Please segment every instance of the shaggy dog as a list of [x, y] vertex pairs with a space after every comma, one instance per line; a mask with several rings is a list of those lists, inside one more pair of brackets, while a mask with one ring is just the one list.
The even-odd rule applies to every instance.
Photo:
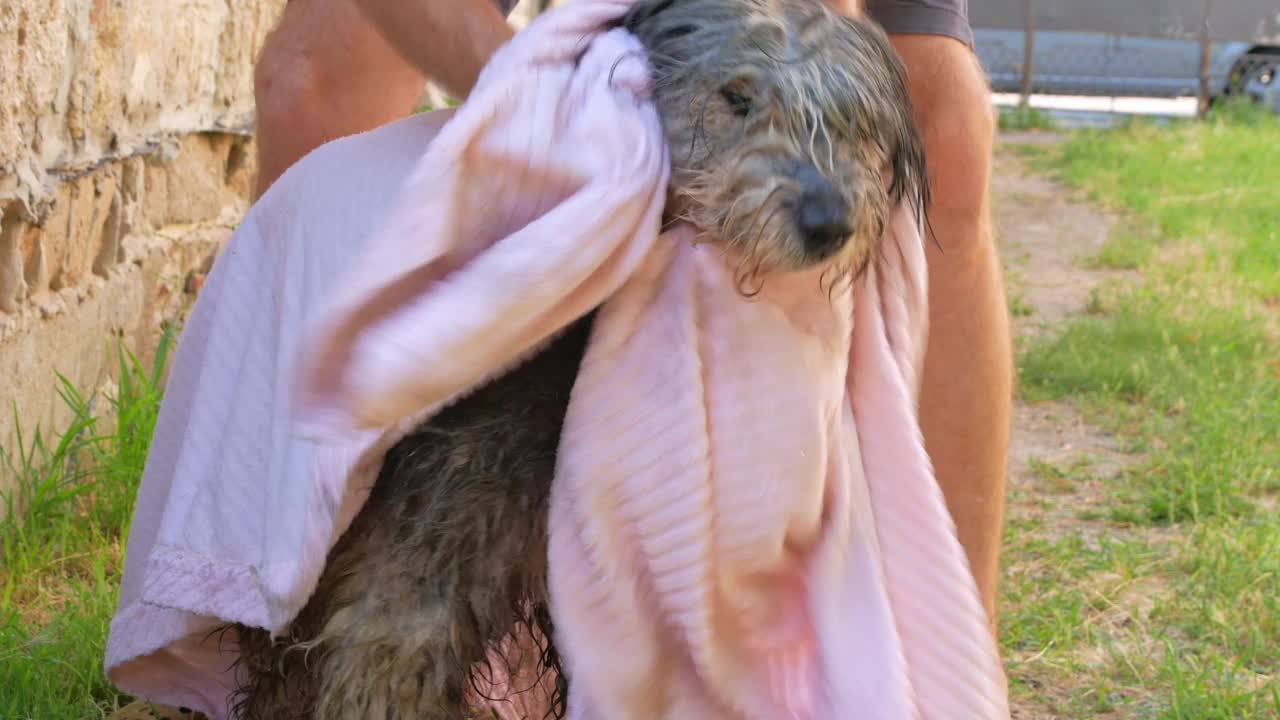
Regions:
[[[365, 507], [332, 550], [315, 593], [284, 636], [271, 640], [263, 629], [233, 627], [241, 658], [236, 708], [245, 720], [376, 718], [380, 720], [458, 720], [475, 715], [473, 690], [498, 658], [513, 667], [522, 663], [516, 652], [536, 652], [538, 668], [551, 673], [551, 715], [563, 716], [568, 680], [560, 671], [548, 601], [546, 552], [548, 505], [562, 423], [593, 321], [588, 314], [532, 359], [432, 417], [389, 451]], [[665, 217], [691, 223], [706, 242], [734, 245], [744, 259], [735, 272], [742, 295], [751, 296], [770, 273], [825, 267], [824, 283], [849, 282], [871, 261], [892, 208], [903, 199], [923, 208], [924, 163], [901, 66], [884, 33], [868, 21], [840, 16], [814, 0], [639, 0], [621, 22], [648, 49], [655, 95], [673, 166]], [[511, 637], [533, 637], [537, 647], [509, 645]]]

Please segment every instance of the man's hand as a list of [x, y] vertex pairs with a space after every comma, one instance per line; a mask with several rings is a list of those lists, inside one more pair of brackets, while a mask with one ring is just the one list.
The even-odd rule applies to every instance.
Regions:
[[494, 0], [355, 0], [356, 4], [388, 43], [425, 76], [440, 85], [452, 96], [461, 99], [469, 94], [483, 68], [495, 52], [512, 37], [513, 33]]
[[257, 112], [258, 178], [254, 194], [255, 200], [291, 165], [321, 144], [404, 118], [414, 110], [429, 77], [458, 99], [466, 98], [492, 54], [514, 34], [493, 0], [289, 0], [276, 27], [266, 39], [255, 68], [255, 96]]

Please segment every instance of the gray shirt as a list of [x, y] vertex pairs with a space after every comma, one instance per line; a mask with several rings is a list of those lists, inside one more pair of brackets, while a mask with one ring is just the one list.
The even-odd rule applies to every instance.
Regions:
[[[972, 33], [968, 16], [968, 0], [866, 0], [867, 13], [890, 33], [934, 34], [952, 37], [968, 45], [972, 45]], [[519, 0], [494, 0], [506, 15], [510, 13]]]

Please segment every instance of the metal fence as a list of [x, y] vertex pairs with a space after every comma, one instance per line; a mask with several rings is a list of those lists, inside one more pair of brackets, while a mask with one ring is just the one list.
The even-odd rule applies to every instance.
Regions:
[[[968, 0], [975, 37], [975, 48], [996, 93], [1007, 101], [1028, 103], [1033, 95], [1052, 96], [1060, 107], [1064, 104], [1103, 113], [1150, 112], [1157, 114], [1198, 114], [1215, 102], [1235, 96], [1248, 97], [1280, 110], [1280, 0]], [[536, 14], [565, 0], [521, 0]]]
[[1034, 95], [1069, 96], [1080, 98], [1142, 98], [1181, 101], [1194, 112], [1204, 112], [1211, 104], [1233, 96], [1244, 96], [1272, 105], [1280, 113], [1280, 85], [1275, 78], [1280, 62], [1280, 3], [1275, 0], [969, 0], [976, 50], [996, 92], [1017, 95], [1025, 103]]

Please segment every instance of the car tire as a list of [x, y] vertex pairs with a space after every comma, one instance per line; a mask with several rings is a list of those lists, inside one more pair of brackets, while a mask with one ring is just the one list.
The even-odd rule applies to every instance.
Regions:
[[1265, 96], [1264, 89], [1277, 82], [1277, 74], [1280, 74], [1280, 49], [1268, 49], [1249, 52], [1237, 60], [1229, 76], [1224, 95], [1229, 97], [1243, 95], [1255, 101], [1262, 101]]

